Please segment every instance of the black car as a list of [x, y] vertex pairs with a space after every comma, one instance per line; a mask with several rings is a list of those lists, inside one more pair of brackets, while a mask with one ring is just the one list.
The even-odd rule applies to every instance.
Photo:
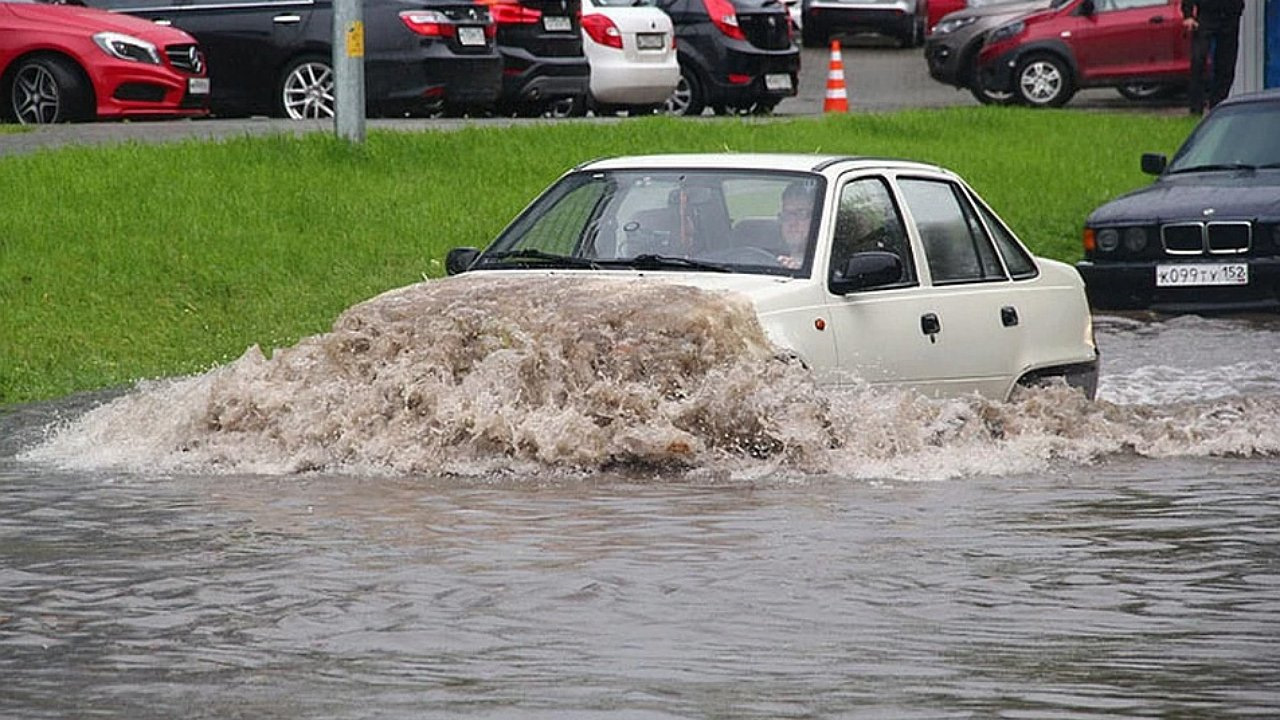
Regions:
[[667, 105], [668, 112], [678, 115], [699, 115], [709, 106], [718, 114], [769, 113], [782, 99], [797, 95], [800, 52], [794, 41], [788, 10], [777, 0], [659, 0], [657, 5], [673, 18], [681, 76], [676, 89]]
[[[332, 28], [333, 8], [331, 0], [176, 0], [84, 0], [85, 4], [139, 16], [186, 30], [200, 42], [208, 59], [213, 114], [224, 116], [267, 114], [297, 119], [333, 116]], [[495, 45], [495, 29], [487, 9], [469, 0], [363, 0], [365, 95], [369, 114], [382, 115], [458, 112], [473, 108], [492, 108], [499, 96], [502, 62]]]
[[583, 52], [581, 30], [581, 0], [480, 0], [488, 5], [497, 26], [497, 45], [503, 61], [502, 84], [499, 112], [505, 115], [580, 115], [585, 113], [591, 68]]
[[1200, 123], [1170, 161], [1158, 154], [1142, 155], [1142, 170], [1159, 176], [1154, 184], [1104, 204], [1088, 216], [1084, 232], [1085, 259], [1077, 264], [1094, 307], [1102, 309], [1138, 308], [1207, 310], [1280, 304], [1280, 89], [1229, 98], [1215, 108]]

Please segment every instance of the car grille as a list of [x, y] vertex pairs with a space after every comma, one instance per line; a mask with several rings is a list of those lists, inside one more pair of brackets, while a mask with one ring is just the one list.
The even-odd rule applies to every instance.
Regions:
[[788, 17], [783, 13], [738, 13], [739, 25], [747, 40], [754, 46], [762, 49], [779, 50], [790, 48], [791, 40], [788, 30]]
[[165, 53], [171, 65], [178, 70], [193, 74], [201, 74], [204, 69], [204, 58], [198, 47], [190, 44], [172, 45], [165, 47]]
[[1252, 239], [1252, 225], [1246, 221], [1203, 222], [1169, 224], [1162, 227], [1161, 235], [1164, 248], [1167, 253], [1173, 255], [1222, 254], [1241, 254], [1249, 251]]

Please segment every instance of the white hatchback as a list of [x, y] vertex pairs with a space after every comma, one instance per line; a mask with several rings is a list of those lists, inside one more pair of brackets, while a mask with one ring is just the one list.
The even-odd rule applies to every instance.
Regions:
[[738, 294], [750, 302], [766, 335], [783, 356], [802, 362], [822, 385], [861, 383], [909, 387], [937, 397], [976, 393], [1006, 400], [1017, 386], [1061, 378], [1093, 398], [1097, 386], [1098, 354], [1081, 276], [1070, 265], [1033, 256], [991, 208], [956, 174], [937, 166], [909, 161], [854, 157], [795, 155], [708, 154], [625, 157], [591, 162], [570, 170], [520, 214], [485, 251], [459, 247], [448, 254], [449, 273], [503, 274], [531, 284], [569, 277], [635, 282], [638, 278]]
[[599, 114], [612, 114], [619, 111], [652, 112], [670, 96], [678, 81], [680, 73], [675, 46], [672, 19], [649, 0], [582, 0], [582, 21], [583, 49], [590, 66], [590, 106]]

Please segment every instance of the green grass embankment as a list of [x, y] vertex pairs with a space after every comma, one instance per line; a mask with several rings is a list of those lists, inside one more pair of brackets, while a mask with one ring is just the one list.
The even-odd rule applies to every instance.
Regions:
[[340, 310], [382, 291], [442, 274], [442, 256], [451, 246], [485, 244], [541, 189], [568, 167], [593, 157], [659, 151], [773, 151], [843, 153], [903, 157], [939, 163], [963, 174], [1038, 254], [1069, 261], [1079, 258], [1080, 222], [1100, 202], [1150, 181], [1137, 170], [1140, 151], [1172, 152], [1195, 124], [1183, 117], [986, 108], [968, 108], [759, 122], [726, 119], [702, 122], [656, 117], [609, 124], [569, 123], [417, 133], [372, 132], [363, 146], [349, 146], [326, 134], [173, 144], [70, 148], [0, 160], [0, 404], [37, 400], [154, 377], [196, 372], [234, 358], [254, 342], [269, 350], [327, 329]]

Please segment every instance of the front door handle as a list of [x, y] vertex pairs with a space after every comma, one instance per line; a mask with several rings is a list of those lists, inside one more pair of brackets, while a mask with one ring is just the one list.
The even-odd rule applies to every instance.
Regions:
[[301, 16], [294, 14], [283, 14], [273, 17], [273, 22], [280, 24], [295, 24], [301, 22]]
[[1016, 308], [1012, 306], [1005, 306], [1001, 308], [1001, 316], [1002, 324], [1006, 327], [1012, 327], [1019, 324], [1019, 317]]
[[933, 313], [928, 313], [920, 317], [921, 329], [922, 333], [929, 336], [931, 343], [936, 343], [936, 335], [940, 332], [941, 328], [940, 321], [937, 315]]

